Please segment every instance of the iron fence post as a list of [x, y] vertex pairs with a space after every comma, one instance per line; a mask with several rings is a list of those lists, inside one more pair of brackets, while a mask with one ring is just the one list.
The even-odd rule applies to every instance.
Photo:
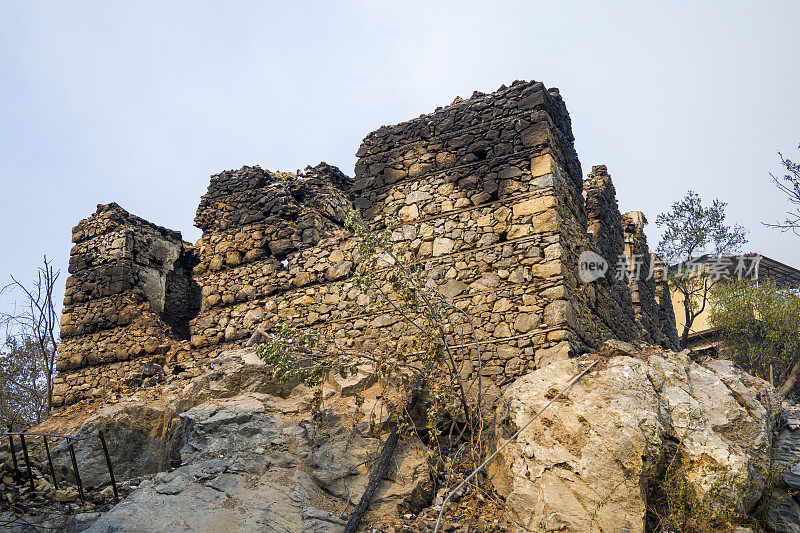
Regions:
[[[15, 451], [13, 436], [10, 433], [8, 436], [9, 439], [10, 451], [12, 459], [14, 472], [16, 477], [20, 477], [21, 476]], [[10, 432], [10, 427], [9, 430]]]
[[85, 497], [79, 473], [74, 448], [72, 441], [70, 441], [69, 448], [72, 463], [74, 471], [75, 480], [78, 488], [80, 499], [85, 502]]
[[47, 436], [43, 436], [43, 441], [50, 470], [54, 488], [58, 491], [58, 484], [55, 471], [54, 466], [52, 461], [47, 439]]
[[103, 431], [101, 429], [99, 432], [99, 438], [100, 438], [108, 469], [111, 481], [115, 503], [119, 503], [118, 493], [112, 466]]
[[22, 447], [25, 464], [30, 483], [31, 491], [34, 492], [35, 490], [34, 479], [30, 463], [29, 456], [25, 439], [24, 435], [20, 434], [20, 439]]

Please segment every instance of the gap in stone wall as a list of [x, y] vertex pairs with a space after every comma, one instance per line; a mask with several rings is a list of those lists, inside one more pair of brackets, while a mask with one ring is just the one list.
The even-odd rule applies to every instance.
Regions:
[[199, 314], [201, 306], [201, 288], [193, 276], [194, 266], [198, 264], [199, 260], [196, 254], [192, 251], [182, 250], [172, 269], [166, 273], [165, 290], [163, 311], [161, 315], [163, 321], [169, 326], [172, 337], [177, 340], [188, 340], [190, 336], [189, 322]]

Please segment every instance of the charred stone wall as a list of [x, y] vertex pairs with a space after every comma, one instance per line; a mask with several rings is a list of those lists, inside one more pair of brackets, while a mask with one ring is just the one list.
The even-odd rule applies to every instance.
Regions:
[[[391, 127], [383, 127], [368, 136], [357, 153], [355, 204], [378, 229], [395, 219], [402, 222], [394, 237], [399, 252], [407, 252], [422, 268], [426, 277], [441, 288], [442, 292], [473, 316], [484, 351], [483, 373], [500, 386], [535, 366], [538, 360], [569, 351], [569, 323], [574, 317], [563, 286], [565, 265], [563, 219], [571, 216], [570, 202], [581, 195], [580, 165], [572, 145], [571, 123], [558, 91], [534, 83], [516, 83], [491, 95], [476, 94], [427, 116]], [[465, 345], [461, 358], [475, 360], [476, 353], [468, 354]]]
[[[202, 287], [202, 310], [191, 324], [191, 345], [199, 348], [248, 338], [256, 325], [279, 316], [288, 317], [287, 305], [295, 298], [305, 295], [304, 286], [346, 277], [352, 264], [344, 262], [343, 253], [336, 250], [349, 235], [343, 228], [345, 218], [352, 205], [349, 198], [352, 180], [336, 168], [323, 163], [298, 174], [269, 172], [258, 167], [245, 167], [238, 171], [229, 171], [212, 176], [208, 191], [201, 200], [194, 222], [204, 233], [197, 245], [200, 261], [194, 271], [195, 279]], [[299, 302], [291, 306], [299, 312], [303, 310]]]
[[73, 229], [72, 238], [74, 245], [71, 250], [61, 326], [61, 342], [57, 366], [58, 373], [54, 400], [56, 404], [72, 402], [94, 394], [115, 381], [129, 379], [144, 365], [149, 364], [148, 356], [167, 351], [188, 329], [189, 318], [199, 310], [199, 288], [192, 278], [191, 268], [195, 262], [193, 247], [181, 239], [180, 233], [157, 226], [130, 214], [118, 204], [100, 205], [92, 216], [82, 221]]
[[666, 266], [657, 254], [651, 252], [650, 259], [654, 274], [653, 280], [655, 287], [655, 299], [657, 308], [659, 329], [663, 337], [660, 342], [667, 347], [676, 351], [680, 349], [680, 341], [676, 326], [676, 320], [667, 279], [666, 270]]
[[[651, 261], [651, 257], [643, 227], [648, 223], [644, 214], [638, 211], [633, 211], [623, 214], [623, 225], [625, 233], [625, 252], [628, 262], [628, 269], [627, 276], [632, 298], [634, 315], [639, 328], [639, 340], [653, 344], [666, 345], [670, 344], [668, 337], [662, 332], [661, 319], [664, 312], [656, 298], [656, 272], [655, 265]], [[660, 283], [661, 295], [663, 302], [663, 283]]]
[[[192, 324], [192, 346], [203, 348], [246, 339], [260, 323], [268, 328], [281, 321], [318, 330], [352, 348], [405, 350], [415, 337], [398, 312], [375, 306], [347, 277], [357, 260], [356, 243], [341, 226], [351, 200], [375, 231], [392, 225], [396, 253], [415, 265], [455, 305], [467, 310], [475, 321], [484, 352], [483, 374], [500, 386], [537, 365], [594, 347], [605, 338], [639, 339], [628, 285], [611, 277], [598, 284], [580, 283], [577, 273], [578, 255], [584, 250], [602, 245], [615, 256], [624, 253], [622, 224], [609, 176], [597, 169], [598, 186], [589, 193], [599, 210], [593, 215], [606, 229], [593, 240], [588, 234], [580, 166], [574, 151], [570, 120], [559, 93], [535, 82], [514, 84], [491, 95], [477, 94], [421, 118], [370, 133], [359, 150], [354, 184], [333, 168], [322, 165], [299, 175], [270, 173], [248, 168], [215, 176], [198, 210], [197, 223], [205, 232], [198, 246], [202, 260], [194, 272], [203, 290], [203, 309]], [[475, 361], [469, 342], [453, 337], [461, 359]]]
[[590, 241], [609, 266], [604, 275], [592, 284], [596, 294], [593, 308], [610, 334], [606, 333], [605, 337], [629, 341], [635, 340], [640, 336], [635, 319], [630, 287], [625, 280], [625, 270], [621, 268], [620, 259], [625, 257], [625, 235], [622, 223], [622, 216], [618, 207], [614, 185], [605, 165], [592, 166], [592, 171], [584, 182], [584, 196], [588, 220], [587, 231]]
[[[347, 347], [394, 352], [412, 349], [416, 335], [398, 313], [380, 306], [357, 288], [349, 275], [359, 260], [357, 240], [343, 226], [348, 211], [355, 207], [375, 231], [390, 227], [396, 253], [422, 273], [454, 305], [469, 312], [482, 348], [482, 374], [499, 388], [534, 367], [596, 347], [605, 339], [658, 339], [664, 313], [656, 304], [656, 287], [634, 287], [609, 275], [591, 284], [579, 280], [578, 261], [581, 251], [595, 251], [615, 265], [615, 256], [647, 249], [643, 233], [620, 216], [611, 179], [604, 167], [595, 167], [585, 183], [574, 147], [570, 119], [558, 90], [536, 82], [516, 82], [489, 95], [479, 93], [409, 122], [383, 127], [368, 135], [359, 149], [355, 181], [325, 163], [295, 174], [246, 167], [213, 175], [194, 222], [204, 232], [195, 249], [180, 240], [180, 235], [135, 218], [113, 203], [78, 225], [65, 307], [62, 352], [59, 362], [59, 402], [71, 403], [83, 397], [103, 395], [118, 385], [114, 377], [130, 373], [193, 374], [224, 347], [245, 342], [257, 328], [268, 329], [280, 322], [317, 330]], [[474, 342], [450, 325], [453, 347], [464, 364], [465, 377], [478, 372]]]

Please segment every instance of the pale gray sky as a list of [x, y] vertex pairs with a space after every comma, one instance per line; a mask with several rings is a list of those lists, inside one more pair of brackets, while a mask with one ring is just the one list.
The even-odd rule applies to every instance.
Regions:
[[[255, 163], [272, 170], [294, 170], [325, 160], [352, 175], [360, 139], [377, 127], [409, 119], [478, 90], [488, 92], [517, 79], [535, 79], [561, 89], [572, 117], [577, 149], [585, 172], [598, 162], [609, 165], [622, 211], [642, 209], [651, 221], [691, 187], [709, 202], [716, 197], [728, 202], [728, 219], [750, 229], [748, 249], [800, 267], [800, 237], [761, 227], [761, 222], [777, 219], [788, 205], [771, 184], [768, 173], [779, 170], [777, 150], [798, 159], [800, 132], [799, 1], [643, 2], [499, 2], [361, 1], [343, 2], [39, 2], [27, 0], [0, 4], [0, 191], [0, 279], [30, 279], [45, 252], [66, 275], [71, 226], [94, 211], [96, 204], [115, 201], [136, 215], [181, 232], [191, 242], [201, 234], [191, 223], [211, 173]], [[648, 233], [653, 248], [659, 235], [651, 222]]]

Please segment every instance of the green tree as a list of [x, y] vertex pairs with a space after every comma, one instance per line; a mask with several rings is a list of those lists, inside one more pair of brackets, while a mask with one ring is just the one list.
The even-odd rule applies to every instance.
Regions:
[[725, 224], [725, 208], [727, 204], [716, 198], [710, 206], [704, 206], [699, 195], [690, 189], [683, 199], [673, 204], [669, 211], [658, 215], [656, 225], [664, 229], [657, 251], [664, 262], [670, 266], [668, 281], [671, 287], [681, 295], [684, 314], [684, 326], [681, 337], [681, 344], [685, 347], [693, 322], [705, 309], [714, 286], [723, 278], [717, 273], [711, 272], [699, 259], [706, 255], [724, 256], [738, 252], [742, 244], [746, 243], [746, 231], [739, 225], [730, 226]]
[[47, 398], [46, 381], [37, 362], [40, 357], [37, 344], [30, 336], [8, 336], [0, 349], [0, 423], [3, 429], [11, 427], [16, 430], [21, 430], [41, 421], [45, 411]]
[[711, 321], [720, 331], [725, 346], [729, 349], [735, 361], [749, 372], [764, 379], [769, 379], [771, 369], [774, 382], [783, 397], [791, 394], [800, 375], [800, 294], [799, 289], [789, 289], [778, 286], [773, 280], [768, 279], [755, 284], [746, 280], [736, 280], [720, 285], [714, 290]]

